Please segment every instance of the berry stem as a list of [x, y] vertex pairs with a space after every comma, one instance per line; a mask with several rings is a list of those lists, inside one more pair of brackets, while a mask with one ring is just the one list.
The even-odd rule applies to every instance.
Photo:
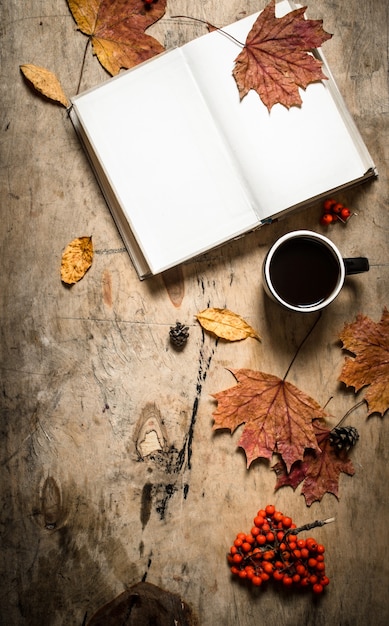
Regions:
[[335, 521], [335, 517], [331, 517], [323, 520], [315, 520], [314, 522], [308, 523], [297, 528], [287, 530], [285, 533], [284, 537], [285, 537], [289, 534], [297, 534], [300, 532], [310, 530], [316, 527], [320, 527], [328, 523], [331, 523]]

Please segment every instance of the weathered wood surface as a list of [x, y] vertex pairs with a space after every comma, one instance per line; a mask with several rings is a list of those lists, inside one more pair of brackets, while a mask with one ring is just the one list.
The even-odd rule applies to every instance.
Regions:
[[[285, 488], [274, 494], [275, 477], [268, 464], [258, 462], [247, 472], [243, 453], [235, 447], [239, 434], [212, 433], [213, 394], [235, 383], [227, 368], [248, 367], [282, 375], [313, 320], [286, 313], [263, 296], [259, 270], [268, 245], [280, 234], [301, 226], [324, 232], [318, 222], [320, 207], [313, 207], [214, 252], [167, 275], [139, 282], [64, 110], [35, 95], [19, 74], [20, 63], [35, 63], [56, 72], [69, 96], [76, 92], [86, 39], [78, 32], [64, 0], [11, 0], [1, 5], [1, 421], [1, 578], [0, 623], [6, 626], [75, 626], [142, 578], [180, 596], [192, 607], [202, 626], [306, 625], [383, 625], [388, 619], [388, 416], [367, 418], [362, 406], [348, 420], [360, 429], [360, 441], [352, 453], [356, 476], [340, 478], [340, 501], [329, 494], [308, 509], [300, 492]], [[341, 387], [336, 380], [344, 358], [336, 335], [359, 311], [378, 321], [388, 300], [388, 137], [387, 38], [388, 8], [386, 0], [337, 2], [333, 0], [310, 0], [308, 16], [322, 19], [334, 38], [325, 45], [325, 53], [347, 103], [379, 168], [380, 180], [340, 196], [358, 214], [344, 227], [338, 224], [329, 232], [345, 256], [368, 255], [372, 264], [369, 274], [350, 279], [340, 297], [325, 313], [293, 367], [290, 379], [324, 405], [330, 397], [334, 424], [355, 402], [354, 392]], [[335, 515], [336, 523], [315, 532], [327, 547], [327, 570], [332, 581], [327, 594], [318, 603], [305, 595], [281, 595], [272, 589], [255, 593], [231, 580], [224, 556], [236, 532], [249, 529], [256, 510], [271, 501], [301, 523]], [[201, 24], [170, 19], [175, 13], [199, 17], [221, 26], [265, 6], [265, 1], [169, 0], [167, 16], [150, 31], [168, 48], [206, 32]], [[193, 315], [208, 306], [227, 307], [239, 313], [260, 332], [264, 340], [227, 344], [203, 335]], [[85, 278], [69, 290], [61, 284], [59, 270], [61, 251], [72, 238], [92, 234], [96, 251], [93, 266]], [[182, 353], [171, 349], [167, 333], [177, 319], [190, 325], [190, 340]], [[89, 51], [80, 89], [96, 85], [107, 77]], [[315, 157], [320, 168], [320, 144]]]

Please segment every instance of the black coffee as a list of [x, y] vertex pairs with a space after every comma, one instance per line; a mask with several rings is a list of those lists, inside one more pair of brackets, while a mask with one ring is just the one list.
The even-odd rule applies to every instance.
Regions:
[[312, 306], [322, 303], [333, 291], [338, 283], [339, 273], [339, 263], [331, 251], [326, 245], [308, 237], [298, 237], [288, 240], [279, 246], [272, 258], [269, 269], [271, 280], [275, 290], [284, 301], [293, 306], [304, 307]]

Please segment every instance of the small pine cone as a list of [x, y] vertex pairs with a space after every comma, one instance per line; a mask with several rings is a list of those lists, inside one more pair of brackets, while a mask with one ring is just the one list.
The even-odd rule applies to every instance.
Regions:
[[339, 451], [344, 450], [348, 450], [355, 445], [359, 438], [359, 434], [356, 428], [352, 426], [347, 426], [345, 427], [335, 427], [330, 433], [329, 439], [330, 441], [330, 445], [334, 447]]
[[188, 326], [184, 326], [184, 325], [177, 321], [175, 327], [170, 327], [170, 331], [169, 334], [171, 342], [177, 347], [181, 348], [185, 345], [189, 336], [189, 330]]

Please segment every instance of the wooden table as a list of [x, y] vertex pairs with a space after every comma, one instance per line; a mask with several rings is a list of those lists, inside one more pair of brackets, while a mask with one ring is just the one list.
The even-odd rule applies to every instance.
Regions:
[[[310, 0], [308, 17], [323, 19], [326, 30], [335, 34], [323, 49], [349, 108], [379, 169], [379, 180], [338, 196], [357, 213], [345, 227], [338, 223], [328, 231], [319, 224], [321, 206], [313, 206], [170, 272], [143, 282], [139, 282], [64, 109], [45, 101], [29, 88], [19, 72], [19, 64], [33, 63], [55, 71], [68, 95], [76, 92], [87, 37], [78, 32], [65, 0], [11, 0], [1, 6], [1, 430], [1, 625], [53, 626], [82, 625], [102, 606], [142, 579], [179, 595], [191, 606], [201, 626], [308, 625], [384, 625], [389, 617], [388, 574], [388, 416], [366, 418], [366, 407], [357, 408], [347, 421], [359, 429], [360, 440], [351, 455], [356, 470], [354, 477], [340, 476], [340, 501], [328, 493], [308, 509], [299, 489], [284, 488], [274, 493], [275, 476], [267, 462], [255, 462], [248, 472], [243, 452], [236, 447], [240, 432], [212, 432], [213, 394], [235, 384], [229, 368], [252, 368], [282, 376], [313, 321], [311, 316], [289, 314], [268, 301], [261, 290], [260, 267], [267, 248], [276, 237], [296, 227], [328, 232], [345, 256], [369, 255], [371, 272], [349, 280], [340, 297], [326, 311], [293, 366], [289, 379], [323, 405], [329, 400], [332, 426], [361, 397], [337, 382], [345, 355], [338, 340], [339, 331], [360, 312], [378, 322], [388, 298], [388, 175], [387, 2]], [[225, 555], [238, 530], [249, 531], [256, 511], [271, 501], [300, 524], [333, 516], [336, 522], [314, 532], [325, 545], [330, 588], [318, 602], [305, 594], [283, 594], [273, 588], [253, 591], [231, 579]], [[202, 24], [169, 18], [176, 13], [199, 17], [221, 26], [265, 7], [265, 0], [193, 0], [169, 0], [166, 16], [149, 31], [168, 48], [205, 33]], [[194, 316], [208, 306], [229, 308], [244, 317], [263, 337], [228, 344], [203, 333]], [[91, 234], [96, 248], [93, 264], [86, 277], [69, 290], [61, 283], [59, 271], [62, 252], [69, 240]], [[88, 50], [80, 89], [85, 90], [108, 77]], [[177, 320], [190, 326], [190, 338], [184, 350], [176, 352], [169, 343], [169, 329]], [[157, 428], [147, 433], [141, 428], [152, 419]], [[320, 144], [316, 159], [320, 168]]]

